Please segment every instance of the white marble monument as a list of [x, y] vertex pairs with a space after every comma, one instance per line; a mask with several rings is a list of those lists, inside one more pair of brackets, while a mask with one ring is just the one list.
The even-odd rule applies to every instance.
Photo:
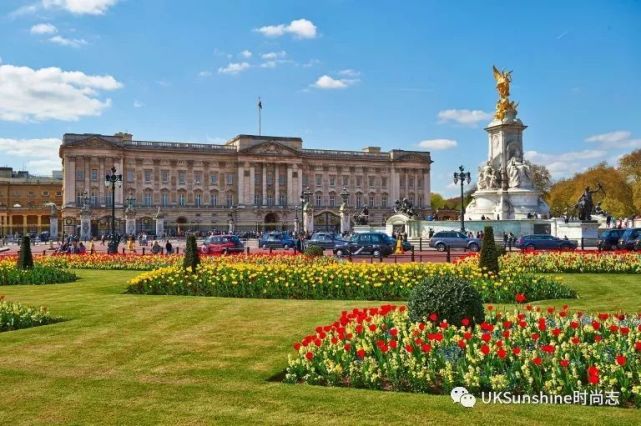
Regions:
[[494, 76], [496, 80], [499, 96], [494, 117], [485, 130], [488, 134], [488, 158], [486, 163], [480, 167], [476, 192], [472, 195], [473, 199], [466, 208], [466, 219], [479, 220], [484, 218], [494, 220], [540, 218], [548, 218], [549, 208], [542, 198], [540, 192], [534, 189], [532, 171], [523, 156], [523, 131], [527, 127], [517, 117], [517, 104], [509, 99], [509, 85], [511, 81], [511, 72], [499, 71], [494, 66]]

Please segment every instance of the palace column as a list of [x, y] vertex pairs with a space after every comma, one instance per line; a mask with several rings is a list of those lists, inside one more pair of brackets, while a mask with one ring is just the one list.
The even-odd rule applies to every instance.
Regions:
[[106, 188], [104, 184], [101, 184], [104, 182], [106, 174], [105, 169], [105, 161], [104, 157], [100, 157], [99, 162], [98, 191], [98, 206], [106, 205], [105, 198], [105, 190]]
[[262, 201], [261, 203], [264, 207], [267, 203], [267, 170], [266, 163], [262, 163]]
[[392, 204], [399, 199], [400, 195], [400, 187], [399, 176], [397, 171], [393, 165], [390, 171], [390, 195], [391, 199], [390, 201]]
[[238, 193], [238, 205], [245, 205], [246, 203], [245, 182], [245, 178], [244, 174], [245, 168], [244, 163], [243, 165], [239, 165], [238, 170], [237, 195]]
[[255, 200], [256, 187], [255, 182], [255, 166], [252, 164], [250, 167], [250, 174], [249, 193], [249, 197], [248, 204], [252, 205], [256, 205]]
[[275, 207], [280, 205], [279, 198], [279, 178], [280, 168], [278, 163], [277, 162], [274, 166], [274, 203]]
[[75, 166], [75, 157], [65, 156], [63, 166], [64, 170], [63, 191], [64, 198], [63, 203], [64, 206], [71, 205], [75, 202], [75, 191], [76, 193], [75, 184], [76, 173]]
[[293, 182], [292, 178], [293, 174], [292, 165], [288, 163], [287, 168], [286, 188], [287, 198], [287, 204], [290, 206], [295, 206], [296, 204], [296, 199], [294, 194], [293, 193]]

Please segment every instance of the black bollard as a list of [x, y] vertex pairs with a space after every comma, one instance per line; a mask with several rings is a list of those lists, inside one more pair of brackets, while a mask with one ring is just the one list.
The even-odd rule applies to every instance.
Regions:
[[451, 263], [451, 252], [450, 247], [448, 244], [446, 247], [446, 259], [447, 263]]

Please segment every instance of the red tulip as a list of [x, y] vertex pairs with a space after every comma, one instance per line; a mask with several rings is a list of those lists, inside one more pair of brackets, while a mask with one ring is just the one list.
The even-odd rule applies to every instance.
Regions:
[[348, 343], [344, 345], [344, 349], [347, 353], [348, 352], [351, 350], [351, 344]]
[[424, 344], [420, 346], [422, 347], [421, 348], [422, 352], [426, 353], [430, 352], [432, 348], [431, 347], [429, 344]]
[[567, 360], [563, 359], [564, 360], [560, 360], [559, 365], [560, 363], [560, 366], [565, 368], [569, 366], [570, 362], [571, 361]]
[[526, 296], [522, 293], [517, 293], [515, 299], [517, 303], [524, 303], [526, 300]]
[[488, 355], [490, 351], [490, 349], [488, 345], [484, 344], [485, 345], [482, 345], [480, 349], [481, 351], [484, 355]]
[[432, 321], [437, 321], [438, 317], [439, 316], [435, 313], [431, 313], [433, 314], [430, 314], [429, 319]]
[[491, 335], [488, 333], [483, 333], [482, 337], [481, 337], [483, 341], [487, 343], [488, 342], [491, 340]]
[[470, 321], [470, 320], [466, 318], [463, 318], [461, 321], [461, 323], [462, 325], [467, 327], [468, 325], [469, 327]]
[[512, 353], [516, 356], [520, 355], [521, 351], [522, 350], [518, 347], [514, 347], [513, 349], [512, 347]]
[[620, 366], [625, 366], [626, 362], [627, 362], [627, 358], [626, 357], [622, 355], [618, 355], [616, 358], [616, 363]]
[[308, 360], [312, 360], [314, 358], [314, 354], [311, 352], [307, 352], [305, 355], [306, 359]]
[[412, 353], [413, 351], [413, 346], [408, 344], [408, 345], [405, 346], [405, 350], [409, 353]]
[[465, 340], [459, 340], [457, 343], [459, 347], [459, 348], [464, 349], [466, 348], [466, 345]]
[[537, 357], [532, 360], [535, 365], [540, 366], [542, 363], [542, 359], [539, 357]]
[[359, 349], [357, 352], [357, 356], [362, 359], [365, 357], [366, 353], [364, 349]]
[[504, 359], [506, 357], [507, 353], [503, 348], [500, 348], [497, 352], [497, 354], [500, 359]]

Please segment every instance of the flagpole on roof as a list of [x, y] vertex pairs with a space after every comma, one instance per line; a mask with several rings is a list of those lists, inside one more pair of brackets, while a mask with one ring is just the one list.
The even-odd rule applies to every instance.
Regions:
[[262, 102], [260, 97], [258, 97], [258, 105], [257, 103], [258, 111], [258, 135], [261, 136], [261, 127], [262, 125], [261, 120], [262, 106]]

